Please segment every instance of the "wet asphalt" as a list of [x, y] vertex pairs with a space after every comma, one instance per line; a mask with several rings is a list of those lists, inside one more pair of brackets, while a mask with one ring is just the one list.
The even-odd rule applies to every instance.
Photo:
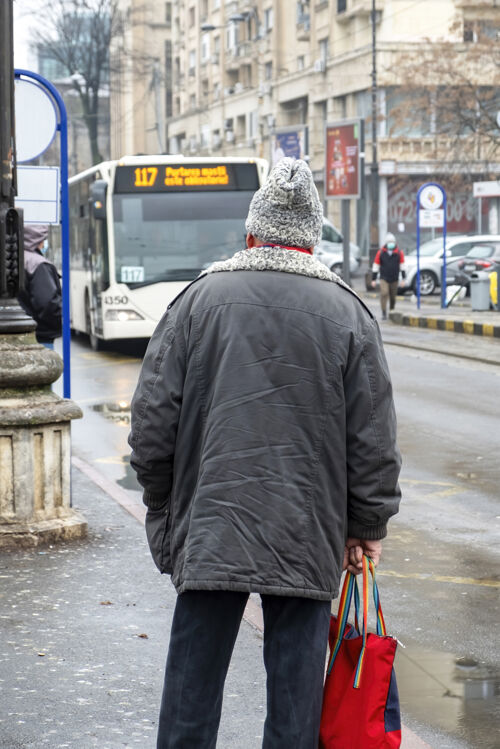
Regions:
[[[392, 521], [378, 575], [383, 608], [389, 632], [398, 637], [397, 674], [405, 723], [435, 749], [500, 748], [500, 592], [499, 501], [500, 342], [457, 334], [405, 328], [380, 323], [393, 380], [404, 466], [401, 481], [404, 497], [399, 516]], [[73, 496], [90, 520], [90, 540], [44, 552], [25, 552], [9, 557], [9, 568], [2, 557], [2, 593], [14, 580], [8, 596], [0, 598], [2, 630], [7, 620], [7, 644], [0, 649], [5, 681], [28, 679], [18, 693], [0, 701], [0, 719], [5, 721], [0, 747], [79, 747], [151, 746], [170, 618], [175, 594], [164, 578], [160, 579], [150, 561], [139, 524], [76, 472]], [[129, 405], [144, 348], [118, 346], [101, 353], [92, 352], [83, 336], [72, 343], [73, 398], [84, 408], [85, 418], [73, 424], [73, 451], [140, 504], [140, 494], [128, 461]], [[257, 726], [263, 718], [264, 677], [257, 653], [261, 638], [245, 624], [231, 671], [244, 676], [233, 689], [228, 681], [224, 734], [218, 744], [225, 749], [244, 749], [259, 746]], [[33, 639], [35, 615], [49, 611], [44, 588], [54, 588], [53, 572], [61, 589], [59, 609], [50, 610], [45, 639]], [[146, 585], [137, 610], [137, 592], [122, 570], [135, 569]], [[82, 716], [78, 730], [83, 739], [66, 727], [64, 704]], [[241, 706], [241, 720], [249, 717], [244, 739], [235, 739], [233, 718]], [[75, 672], [80, 643], [92, 670], [86, 676]], [[50, 635], [54, 642], [55, 663], [36, 654]], [[45, 571], [36, 596], [30, 585], [30, 570]], [[124, 692], [105, 699], [107, 682], [116, 681]], [[44, 744], [36, 734], [46, 717], [56, 722], [43, 726]], [[74, 671], [64, 665], [74, 654]], [[120, 599], [120, 608], [102, 603]], [[106, 562], [108, 553], [115, 560], [110, 567]], [[87, 566], [90, 543], [92, 569]]]

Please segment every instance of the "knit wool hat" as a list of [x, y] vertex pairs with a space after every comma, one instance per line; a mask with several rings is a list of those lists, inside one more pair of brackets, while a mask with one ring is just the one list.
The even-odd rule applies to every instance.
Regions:
[[314, 184], [311, 171], [304, 161], [286, 157], [281, 159], [271, 171], [266, 182], [253, 196], [246, 221], [246, 230], [262, 242], [307, 248], [317, 245], [322, 237], [323, 211], [317, 190]]

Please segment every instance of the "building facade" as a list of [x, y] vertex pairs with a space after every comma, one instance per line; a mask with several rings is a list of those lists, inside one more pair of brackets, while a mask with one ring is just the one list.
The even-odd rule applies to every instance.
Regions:
[[[165, 109], [164, 142], [168, 152], [189, 155], [253, 155], [268, 158], [271, 163], [288, 147], [290, 153], [308, 159], [320, 194], [324, 199], [325, 129], [327, 123], [348, 118], [362, 118], [366, 124], [365, 170], [368, 176], [371, 158], [373, 42], [372, 0], [199, 0], [178, 0], [164, 4], [148, 3], [156, 9], [165, 6], [166, 28], [153, 29], [151, 16], [147, 34], [135, 33], [136, 43], [145, 47], [154, 32], [172, 54], [161, 83], [169, 90], [162, 93]], [[494, 0], [442, 0], [433, 3], [410, 0], [376, 0], [376, 126], [379, 168], [379, 232], [394, 231], [403, 247], [410, 247], [415, 235], [416, 192], [420, 183], [438, 178], [449, 191], [449, 230], [460, 232], [487, 228], [488, 206], [484, 202], [482, 219], [472, 193], [471, 181], [486, 178], [500, 171], [500, 133], [497, 148], [480, 149], [483, 135], [464, 129], [458, 148], [451, 149], [451, 120], [441, 128], [439, 80], [448, 80], [441, 70], [443, 45], [477, 90], [487, 90], [490, 109], [495, 104], [490, 91], [500, 69], [488, 55], [473, 67], [470, 51], [485, 28], [498, 48], [496, 30], [500, 31], [500, 9]], [[146, 137], [160, 117], [137, 106], [141, 96], [131, 90], [130, 96], [121, 114], [132, 122], [128, 141], [112, 140], [112, 155], [130, 152], [159, 150], [153, 139]], [[369, 182], [367, 178], [363, 198], [351, 202], [351, 224], [358, 242], [366, 252], [369, 242]], [[325, 200], [325, 213], [338, 225], [340, 221], [339, 200]], [[435, 92], [423, 108], [416, 93], [429, 89]], [[148, 82], [140, 81], [143, 96]]]

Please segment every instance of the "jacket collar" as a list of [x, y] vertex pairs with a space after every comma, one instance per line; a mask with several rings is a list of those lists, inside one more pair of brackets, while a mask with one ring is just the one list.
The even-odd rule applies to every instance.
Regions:
[[260, 246], [239, 251], [230, 259], [213, 263], [205, 272], [209, 273], [231, 271], [272, 271], [292, 273], [334, 282], [345, 287], [349, 288], [338, 275], [331, 271], [313, 256], [289, 250], [282, 247], [275, 247]]

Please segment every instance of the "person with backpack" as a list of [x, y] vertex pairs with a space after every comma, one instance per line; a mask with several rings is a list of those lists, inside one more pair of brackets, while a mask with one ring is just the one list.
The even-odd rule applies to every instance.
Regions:
[[377, 276], [380, 275], [380, 300], [383, 320], [387, 320], [387, 303], [389, 299], [390, 311], [395, 308], [400, 272], [403, 279], [405, 278], [404, 259], [404, 253], [398, 248], [395, 237], [392, 233], [388, 233], [383, 246], [377, 253], [375, 257], [372, 269], [372, 287], [375, 288]]

